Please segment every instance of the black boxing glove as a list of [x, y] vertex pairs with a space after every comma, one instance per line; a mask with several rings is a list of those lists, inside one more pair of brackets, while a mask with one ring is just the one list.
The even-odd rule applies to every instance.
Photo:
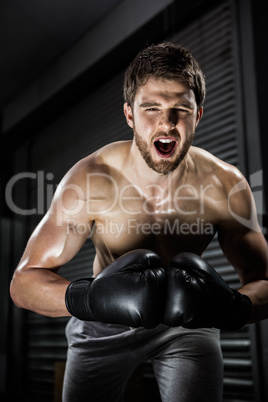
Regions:
[[82, 279], [71, 283], [67, 288], [65, 300], [67, 308], [70, 314], [82, 320], [89, 321], [99, 321], [104, 323], [119, 324], [134, 327], [139, 327], [152, 328], [156, 326], [160, 323], [163, 316], [166, 274], [161, 265], [158, 255], [148, 250], [135, 250], [124, 255], [113, 262], [97, 275], [95, 279]]
[[203, 259], [199, 256], [192, 253], [180, 253], [171, 262], [170, 268], [167, 273], [167, 286], [166, 305], [164, 314], [163, 323], [172, 327], [181, 326], [187, 328], [192, 328], [213, 327], [226, 330], [234, 331], [239, 329], [247, 323], [251, 309], [251, 300], [246, 296], [230, 288], [216, 271]]

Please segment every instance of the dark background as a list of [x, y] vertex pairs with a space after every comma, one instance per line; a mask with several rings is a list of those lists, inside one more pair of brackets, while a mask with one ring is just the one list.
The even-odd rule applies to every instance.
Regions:
[[[140, 49], [148, 44], [180, 37], [180, 32], [191, 37], [191, 27], [196, 27], [207, 39], [195, 48], [197, 60], [209, 60], [209, 55], [228, 47], [235, 83], [233, 108], [236, 124], [232, 137], [237, 143], [237, 159], [233, 161], [230, 149], [225, 159], [239, 166], [253, 186], [253, 192], [261, 194], [262, 204], [259, 217], [265, 236], [267, 232], [268, 173], [267, 150], [267, 73], [268, 69], [267, 42], [267, 7], [263, 1], [255, 0], [157, 0], [142, 1], [118, 0], [78, 0], [74, 1], [34, 0], [0, 0], [0, 51], [1, 187], [0, 219], [1, 227], [0, 250], [0, 316], [2, 327], [0, 338], [0, 400], [51, 401], [56, 400], [61, 381], [61, 369], [66, 357], [66, 342], [64, 336], [65, 320], [45, 320], [41, 317], [15, 308], [9, 297], [8, 286], [29, 235], [45, 211], [47, 205], [40, 198], [39, 213], [34, 216], [23, 215], [13, 210], [7, 201], [7, 186], [15, 175], [25, 172], [31, 173], [46, 186], [47, 201], [63, 174], [76, 160], [109, 141], [130, 137], [131, 133], [124, 124], [121, 105], [121, 83], [124, 69]], [[221, 334], [226, 369], [224, 388], [224, 401], [240, 401], [263, 402], [268, 399], [267, 381], [268, 371], [267, 323], [263, 322], [245, 329], [237, 334]], [[134, 390], [128, 393], [128, 400], [149, 400], [158, 401], [157, 389], [149, 363], [139, 369], [133, 383]], [[12, 198], [21, 210], [35, 208], [39, 193], [35, 179], [20, 180], [13, 189]], [[224, 34], [214, 28], [215, 36], [208, 38], [214, 14], [216, 19], [221, 9], [226, 13], [226, 30], [231, 45], [223, 44]], [[212, 246], [209, 256], [227, 281], [237, 283], [229, 268], [219, 255], [217, 247]], [[87, 261], [92, 262], [94, 251], [89, 244], [89, 254], [83, 250], [78, 260], [66, 268], [65, 273], [72, 278], [75, 265], [78, 278]], [[105, 107], [103, 113], [90, 115], [97, 101], [101, 104], [103, 95]], [[87, 118], [97, 130], [88, 132], [88, 142], [84, 144]], [[204, 146], [212, 149], [217, 145], [204, 141]], [[223, 111], [219, 107], [216, 119], [221, 120]], [[123, 122], [108, 126], [116, 114], [115, 120]], [[261, 182], [253, 177], [261, 172]], [[63, 132], [56, 127], [66, 127]], [[228, 55], [221, 54], [223, 61]], [[229, 125], [226, 118], [222, 124]], [[101, 126], [101, 137], [97, 132]]]

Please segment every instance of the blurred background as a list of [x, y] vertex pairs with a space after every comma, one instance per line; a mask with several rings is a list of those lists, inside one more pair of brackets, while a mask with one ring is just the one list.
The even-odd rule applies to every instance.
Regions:
[[[191, 50], [199, 62], [207, 78], [207, 95], [203, 117], [196, 133], [195, 145], [206, 149], [222, 159], [238, 167], [248, 179], [256, 201], [259, 219], [263, 232], [267, 237], [268, 164], [266, 155], [268, 140], [266, 124], [268, 83], [267, 28], [268, 11], [265, 2], [257, 0], [114, 0], [23, 0], [0, 0], [0, 119], [1, 123], [0, 286], [0, 395], [2, 402], [10, 400], [48, 402], [61, 400], [60, 396], [67, 348], [65, 334], [66, 318], [52, 319], [18, 309], [13, 304], [9, 296], [9, 282], [30, 234], [47, 210], [56, 187], [64, 174], [75, 162], [109, 142], [131, 138], [132, 134], [124, 119], [122, 88], [124, 70], [139, 50], [147, 45], [165, 40], [181, 44]], [[235, 333], [221, 332], [221, 343], [224, 359], [224, 401], [243, 402], [264, 402], [268, 400], [268, 322], [247, 326]], [[158, 391], [149, 360], [138, 369], [129, 383], [126, 393], [126, 401], [160, 401]], [[71, 281], [89, 275], [95, 251], [89, 238], [81, 252], [59, 272]], [[237, 276], [224, 257], [215, 238], [204, 255], [233, 288], [238, 288], [239, 284]]]

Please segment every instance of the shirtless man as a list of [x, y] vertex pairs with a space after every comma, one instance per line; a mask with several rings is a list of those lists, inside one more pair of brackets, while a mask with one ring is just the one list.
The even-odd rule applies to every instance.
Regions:
[[[128, 125], [133, 129], [134, 139], [110, 144], [77, 163], [65, 176], [58, 187], [49, 210], [32, 235], [12, 280], [11, 295], [16, 305], [50, 317], [72, 316], [66, 330], [69, 346], [62, 401], [122, 401], [125, 384], [133, 370], [145, 360], [151, 359], [162, 400], [166, 402], [220, 402], [222, 392], [222, 360], [219, 343], [219, 329], [237, 330], [242, 326], [268, 317], [268, 280], [267, 245], [258, 225], [252, 194], [246, 180], [238, 170], [207, 152], [192, 145], [195, 130], [202, 116], [205, 93], [204, 77], [196, 61], [189, 52], [179, 46], [167, 43], [146, 48], [137, 55], [125, 73], [124, 94], [125, 98], [124, 111]], [[96, 249], [92, 278], [71, 283], [57, 274], [59, 268], [77, 254], [90, 234]], [[216, 233], [224, 253], [239, 275], [241, 286], [239, 291], [231, 290], [214, 269], [200, 257]]]

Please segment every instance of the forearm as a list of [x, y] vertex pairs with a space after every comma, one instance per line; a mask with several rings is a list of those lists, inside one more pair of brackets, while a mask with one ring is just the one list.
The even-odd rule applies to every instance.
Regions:
[[249, 319], [249, 323], [252, 323], [268, 318], [268, 281], [264, 280], [258, 280], [260, 281], [255, 281], [247, 284], [240, 288], [239, 292], [246, 295], [251, 299], [252, 305], [252, 309], [251, 314]]
[[33, 311], [39, 314], [53, 317], [70, 316], [66, 308], [65, 301], [65, 292], [70, 282], [50, 270], [41, 268], [30, 268], [25, 271], [19, 271], [15, 273], [10, 286], [10, 293], [14, 302], [18, 307]]

